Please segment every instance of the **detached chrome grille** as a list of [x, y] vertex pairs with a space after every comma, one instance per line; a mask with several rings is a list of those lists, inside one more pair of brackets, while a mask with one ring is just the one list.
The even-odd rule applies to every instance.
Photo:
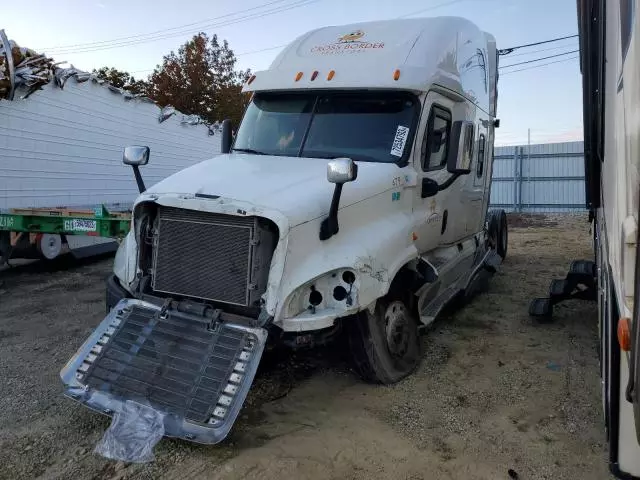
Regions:
[[113, 332], [106, 332], [110, 337], [94, 348], [79, 370], [83, 384], [122, 397], [142, 397], [155, 406], [162, 408], [194, 422], [207, 423], [212, 417], [223, 417], [233, 397], [228, 395], [229, 389], [235, 393], [238, 387], [231, 382], [244, 373], [245, 365], [257, 340], [252, 333], [226, 326], [221, 326], [214, 330], [206, 329], [203, 324], [187, 316], [172, 314], [160, 315], [155, 311], [138, 305], [120, 314]]
[[[241, 217], [165, 207], [159, 207], [157, 233], [154, 244], [153, 271], [152, 287], [154, 291], [246, 306], [253, 304], [266, 288], [266, 278], [275, 243], [275, 234], [266, 235], [257, 217]], [[263, 262], [268, 251], [268, 263]]]

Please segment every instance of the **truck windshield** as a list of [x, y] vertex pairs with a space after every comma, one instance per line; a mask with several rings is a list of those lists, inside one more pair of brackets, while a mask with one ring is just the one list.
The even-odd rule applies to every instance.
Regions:
[[409, 153], [414, 126], [417, 120], [418, 100], [410, 94], [399, 92], [333, 93], [261, 93], [255, 95], [245, 114], [234, 144], [234, 150], [269, 155], [324, 158], [349, 157], [354, 160], [392, 163], [404, 159]]

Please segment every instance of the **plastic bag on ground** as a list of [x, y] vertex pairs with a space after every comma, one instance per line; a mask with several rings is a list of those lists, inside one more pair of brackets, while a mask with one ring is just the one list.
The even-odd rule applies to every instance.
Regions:
[[153, 461], [155, 457], [152, 450], [164, 435], [164, 415], [152, 408], [133, 401], [126, 401], [120, 411], [114, 413], [112, 423], [96, 446], [95, 452], [107, 458], [130, 463], [144, 463]]

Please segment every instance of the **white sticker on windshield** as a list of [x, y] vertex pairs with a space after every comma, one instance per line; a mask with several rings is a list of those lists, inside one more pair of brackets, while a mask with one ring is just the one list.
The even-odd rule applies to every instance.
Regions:
[[398, 126], [395, 136], [390, 154], [397, 157], [402, 157], [402, 156], [406, 142], [408, 136], [409, 128], [404, 126]]

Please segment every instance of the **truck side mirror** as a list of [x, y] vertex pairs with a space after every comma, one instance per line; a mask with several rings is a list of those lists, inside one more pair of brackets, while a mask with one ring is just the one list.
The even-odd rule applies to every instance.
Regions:
[[150, 153], [150, 148], [147, 146], [129, 146], [124, 149], [123, 158], [123, 163], [127, 165], [136, 166], [140, 166], [148, 164]]
[[449, 150], [447, 160], [447, 169], [450, 173], [459, 175], [470, 173], [473, 153], [474, 137], [474, 123], [467, 121], [453, 121], [451, 147]]
[[338, 158], [330, 161], [327, 166], [327, 180], [335, 185], [332, 200], [328, 217], [322, 221], [319, 236], [320, 240], [326, 240], [330, 238], [339, 231], [338, 217], [337, 217], [343, 184], [357, 179], [357, 165], [351, 158]]
[[131, 165], [133, 169], [137, 185], [140, 193], [143, 193], [146, 189], [141, 175], [139, 170], [139, 166], [148, 164], [150, 153], [150, 148], [147, 146], [129, 146], [124, 149], [123, 156], [123, 163], [126, 165]]
[[338, 158], [330, 161], [327, 166], [327, 180], [332, 183], [339, 184], [350, 182], [356, 179], [357, 175], [357, 165], [351, 158]]
[[221, 153], [225, 154], [230, 153], [233, 140], [233, 137], [231, 125], [231, 119], [225, 119], [222, 123], [222, 127], [221, 132], [222, 136], [221, 141]]
[[439, 184], [434, 180], [425, 176], [422, 180], [421, 198], [428, 198], [436, 195], [440, 191]]

